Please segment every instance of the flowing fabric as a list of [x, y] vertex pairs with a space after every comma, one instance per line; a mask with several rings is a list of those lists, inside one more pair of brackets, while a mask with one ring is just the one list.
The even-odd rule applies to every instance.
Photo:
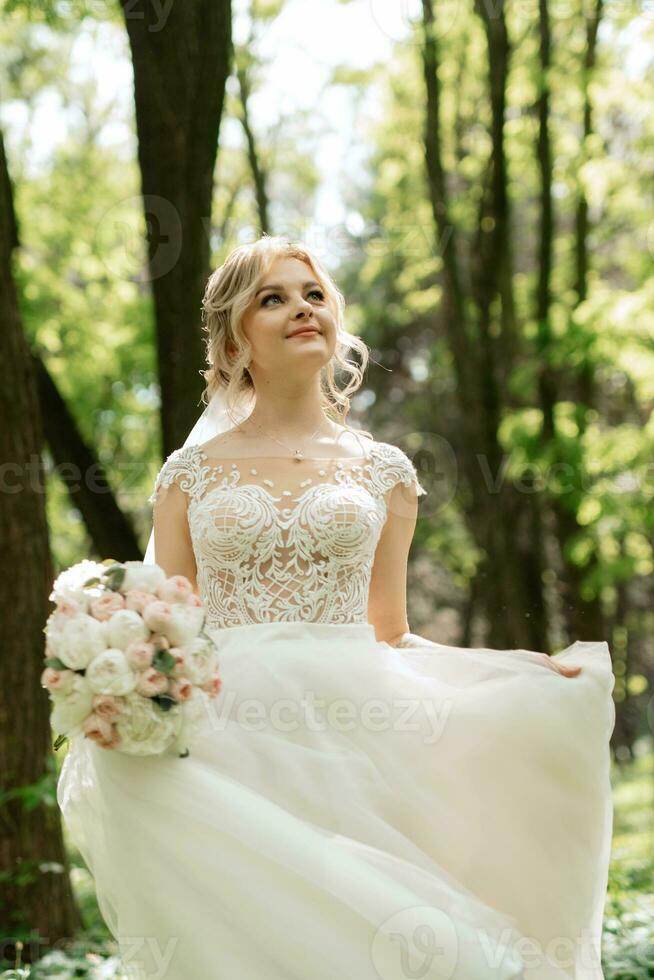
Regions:
[[94, 876], [101, 911], [120, 946], [128, 976], [244, 980], [405, 980], [409, 977], [479, 980], [601, 979], [600, 944], [612, 825], [608, 743], [615, 717], [611, 694], [614, 682], [607, 643], [577, 642], [558, 654], [557, 661], [584, 668], [573, 678], [544, 669], [531, 651], [453, 647], [424, 641], [420, 648], [398, 649], [376, 640], [372, 625], [280, 622], [215, 629], [223, 678], [222, 692], [209, 706], [201, 738], [186, 759], [128, 757], [77, 739], [69, 749], [59, 781], [58, 799], [71, 835]]

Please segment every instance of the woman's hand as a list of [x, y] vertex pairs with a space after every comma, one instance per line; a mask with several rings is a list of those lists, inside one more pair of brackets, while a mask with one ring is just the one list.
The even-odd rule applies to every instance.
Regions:
[[[545, 653], [534, 651], [523, 651], [523, 654], [535, 659], [545, 667], [565, 677], [576, 677], [583, 668], [577, 666], [567, 665], [560, 663], [554, 658]], [[438, 644], [411, 632], [406, 632], [388, 644], [398, 648], [415, 648], [426, 647], [437, 648]], [[521, 651], [511, 651], [516, 653]]]
[[557, 662], [556, 659], [544, 653], [538, 653], [534, 652], [536, 656], [540, 658], [544, 666], [566, 677], [573, 677], [578, 675], [582, 668], [578, 666], [566, 665]]

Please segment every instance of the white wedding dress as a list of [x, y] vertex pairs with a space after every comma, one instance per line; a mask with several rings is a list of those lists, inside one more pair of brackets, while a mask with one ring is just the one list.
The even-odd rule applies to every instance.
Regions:
[[411, 460], [392, 444], [365, 440], [367, 451], [355, 459], [210, 460], [199, 445], [188, 445], [170, 455], [160, 472], [153, 497], [175, 481], [188, 496], [188, 520], [208, 624], [219, 646], [223, 686], [207, 711], [202, 735], [188, 757], [129, 757], [74, 738], [59, 776], [58, 799], [71, 837], [94, 875], [100, 909], [120, 947], [127, 976], [170, 980], [501, 980], [600, 979], [600, 943], [612, 828], [609, 740], [615, 720], [611, 663], [607, 642], [574, 642], [555, 659], [584, 669], [572, 678], [546, 669], [532, 651], [452, 647], [410, 635], [403, 649], [377, 641], [367, 618], [367, 598], [374, 556], [394, 484], [419, 482]]

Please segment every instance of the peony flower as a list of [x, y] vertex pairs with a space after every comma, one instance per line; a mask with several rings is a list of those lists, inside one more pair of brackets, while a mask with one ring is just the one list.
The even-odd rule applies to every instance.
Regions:
[[120, 589], [123, 594], [133, 590], [151, 593], [156, 593], [160, 584], [166, 580], [166, 574], [159, 566], [145, 564], [140, 561], [127, 561], [122, 564], [126, 571]]
[[82, 611], [87, 611], [91, 599], [96, 597], [96, 590], [84, 590], [83, 586], [86, 581], [93, 578], [102, 578], [106, 568], [100, 563], [88, 560], [83, 560], [60, 573], [53, 583], [53, 588], [49, 598], [58, 604], [67, 600], [77, 602], [81, 607]]
[[144, 641], [149, 639], [150, 632], [144, 621], [138, 613], [132, 610], [122, 609], [115, 613], [108, 622], [107, 631], [110, 646], [124, 651], [131, 643]]
[[97, 655], [91, 662], [86, 670], [86, 680], [93, 693], [108, 695], [124, 695], [133, 691], [137, 681], [137, 675], [130, 666], [125, 655], [122, 650], [110, 648]]
[[193, 591], [187, 598], [186, 603], [187, 605], [195, 607], [203, 607], [203, 603], [201, 598]]
[[157, 670], [153, 667], [149, 667], [138, 677], [136, 687], [136, 692], [144, 697], [153, 697], [160, 694], [167, 693], [168, 689], [168, 679], [167, 675]]
[[212, 641], [199, 636], [186, 647], [186, 665], [185, 675], [195, 684], [201, 686], [209, 682], [212, 675], [217, 671], [217, 651]]
[[205, 615], [204, 606], [198, 607], [187, 605], [176, 604], [171, 607], [172, 611], [169, 624], [165, 631], [168, 638], [174, 646], [184, 646], [197, 638], [204, 621]]
[[168, 711], [164, 711], [151, 699], [142, 697], [137, 693], [127, 695], [124, 714], [116, 723], [116, 729], [121, 741], [121, 750], [129, 754], [138, 755], [158, 754], [166, 750], [180, 732], [182, 722], [181, 705], [173, 705]]
[[158, 600], [151, 603], [144, 609], [143, 616], [143, 620], [152, 632], [161, 632], [167, 636], [167, 630], [172, 618], [173, 607], [168, 603]]
[[76, 733], [87, 716], [91, 712], [93, 695], [83, 675], [75, 674], [72, 684], [64, 696], [56, 698], [50, 720], [52, 729], [58, 733], [71, 735]]
[[91, 601], [90, 606], [90, 612], [98, 621], [105, 621], [111, 618], [112, 615], [119, 610], [124, 608], [125, 602], [123, 596], [115, 592], [109, 592]]
[[87, 611], [86, 605], [75, 599], [64, 599], [57, 603], [57, 614], [65, 616], [71, 616], [77, 613]]
[[82, 727], [82, 730], [85, 736], [91, 739], [104, 748], [116, 748], [120, 743], [120, 739], [115, 728], [111, 722], [95, 713], [91, 713], [85, 721]]
[[178, 702], [185, 702], [189, 700], [192, 694], [193, 686], [191, 682], [184, 676], [171, 680], [168, 693]]
[[59, 659], [65, 666], [77, 671], [86, 668], [91, 660], [106, 647], [106, 638], [100, 623], [86, 612], [73, 615], [60, 615], [56, 611], [48, 618], [45, 629], [48, 652]]
[[111, 695], [96, 694], [93, 698], [92, 704], [93, 712], [99, 717], [109, 722], [113, 722], [122, 714], [124, 709], [122, 700], [118, 697]]
[[222, 686], [222, 682], [219, 673], [214, 673], [206, 683], [200, 685], [201, 689], [205, 692], [212, 698], [218, 695]]
[[153, 642], [140, 641], [131, 644], [126, 648], [125, 653], [127, 660], [134, 669], [139, 671], [151, 666], [153, 657], [155, 653], [156, 648]]
[[155, 649], [169, 649], [171, 645], [169, 641], [166, 636], [162, 633], [153, 633], [150, 638], [150, 642], [154, 645]]
[[157, 592], [158, 597], [163, 601], [172, 604], [178, 602], [186, 603], [189, 596], [193, 594], [193, 587], [189, 579], [181, 575], [176, 575], [167, 579], [158, 587]]
[[78, 675], [72, 670], [66, 669], [60, 670], [47, 667], [42, 672], [40, 680], [41, 686], [45, 687], [54, 696], [61, 696], [67, 693], [71, 689], [74, 679]]
[[209, 715], [204, 694], [192, 686], [190, 698], [180, 706], [182, 721], [180, 729], [172, 747], [177, 753], [182, 753], [191, 747], [201, 729], [203, 719], [208, 721]]
[[126, 608], [141, 614], [147, 604], [157, 599], [156, 595], [150, 592], [134, 589], [130, 589], [125, 595], [125, 604]]
[[181, 648], [175, 647], [171, 647], [168, 652], [174, 656], [176, 661], [171, 673], [174, 678], [179, 678], [185, 674], [185, 667], [187, 659], [185, 651]]

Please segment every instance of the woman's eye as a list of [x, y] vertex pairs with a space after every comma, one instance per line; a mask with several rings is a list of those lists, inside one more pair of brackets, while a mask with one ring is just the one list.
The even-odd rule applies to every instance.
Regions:
[[[318, 297], [319, 301], [323, 301], [325, 297], [323, 292], [318, 289], [314, 289], [309, 292], [308, 296], [314, 295]], [[262, 306], [267, 305], [269, 300], [273, 298], [281, 299], [280, 294], [269, 294], [264, 298], [262, 302]]]

